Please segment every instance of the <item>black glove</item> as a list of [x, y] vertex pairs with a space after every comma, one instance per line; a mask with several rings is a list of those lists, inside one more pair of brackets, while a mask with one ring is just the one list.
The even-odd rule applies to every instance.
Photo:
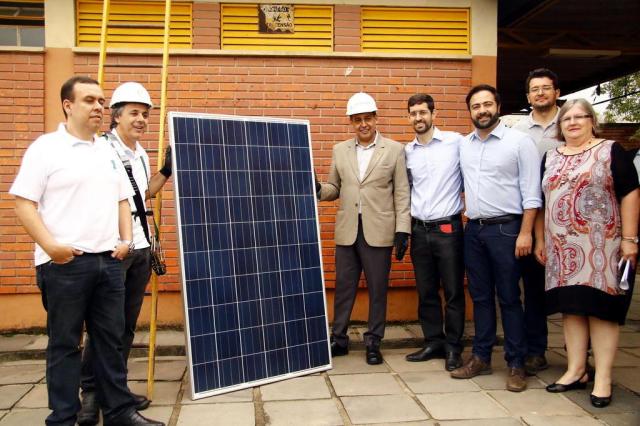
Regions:
[[314, 171], [315, 186], [316, 192], [317, 193], [319, 193], [321, 191], [321, 187], [322, 187], [319, 181], [318, 180], [316, 172]]
[[408, 245], [409, 234], [405, 232], [396, 232], [394, 239], [394, 245], [396, 253], [395, 256], [396, 260], [402, 260], [406, 252]]
[[160, 170], [159, 173], [160, 173], [167, 178], [169, 178], [172, 174], [172, 162], [171, 149], [171, 145], [168, 145], [166, 149], [165, 150], [165, 154], [163, 166]]

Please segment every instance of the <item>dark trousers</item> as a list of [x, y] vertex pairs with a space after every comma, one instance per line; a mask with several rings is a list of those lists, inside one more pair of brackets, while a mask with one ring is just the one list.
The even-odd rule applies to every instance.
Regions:
[[[461, 217], [448, 222], [428, 223], [415, 221], [412, 227], [411, 246], [411, 256], [414, 268], [417, 288], [419, 298], [418, 315], [426, 343], [441, 345], [446, 351], [458, 353], [462, 351], [461, 340], [464, 332], [465, 306], [464, 289], [463, 228]], [[445, 304], [444, 322], [439, 291], [441, 284], [444, 292]]]
[[347, 332], [350, 317], [356, 297], [358, 284], [362, 270], [364, 270], [369, 296], [368, 330], [364, 335], [364, 341], [367, 346], [378, 345], [384, 336], [386, 317], [388, 279], [390, 270], [392, 247], [371, 247], [365, 240], [362, 228], [362, 224], [360, 221], [355, 244], [348, 246], [336, 246], [336, 284], [334, 302], [334, 320], [332, 330], [332, 337], [336, 343], [342, 346], [347, 346], [349, 340]]
[[53, 411], [46, 420], [47, 425], [74, 425], [80, 405], [78, 393], [80, 383], [81, 357], [79, 346], [84, 323], [91, 339], [90, 344], [94, 353], [93, 368], [96, 375], [97, 393], [105, 418], [109, 419], [133, 408], [134, 402], [126, 386], [126, 372], [121, 351], [121, 340], [124, 323], [123, 309], [124, 289], [122, 278], [122, 263], [118, 260], [110, 257], [110, 253], [100, 254], [85, 253], [66, 264], [47, 263], [36, 267], [37, 282], [42, 294], [43, 305], [47, 311], [47, 330], [49, 338], [46, 356], [47, 360], [46, 374], [49, 406]]
[[485, 362], [490, 362], [492, 349], [496, 339], [496, 314], [495, 297], [497, 293], [501, 311], [505, 340], [504, 347], [506, 360], [509, 367], [522, 367], [527, 351], [524, 327], [524, 318], [520, 295], [519, 280], [521, 275], [520, 264], [515, 255], [515, 242], [520, 229], [521, 220], [513, 220], [507, 223], [487, 225], [469, 222], [466, 227], [464, 237], [464, 255], [469, 285], [469, 291], [473, 301], [475, 333], [473, 344], [473, 353]]
[[543, 356], [547, 348], [547, 338], [548, 332], [545, 305], [545, 267], [538, 262], [532, 254], [521, 259], [521, 263], [524, 295], [524, 317], [526, 337], [529, 356]]
[[[149, 248], [135, 250], [122, 262], [125, 293], [124, 302], [124, 331], [122, 337], [122, 352], [124, 359], [125, 369], [126, 367], [135, 333], [136, 325], [143, 302], [146, 287], [151, 274], [150, 252]], [[95, 391], [96, 381], [93, 365], [94, 352], [92, 346], [86, 342], [82, 357], [81, 386], [83, 392], [91, 392]]]

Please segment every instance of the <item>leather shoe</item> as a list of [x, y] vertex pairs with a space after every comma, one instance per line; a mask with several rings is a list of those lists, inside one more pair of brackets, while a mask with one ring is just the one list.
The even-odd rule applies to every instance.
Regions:
[[405, 360], [412, 362], [419, 362], [426, 361], [432, 359], [445, 357], [445, 352], [442, 346], [436, 345], [427, 345], [419, 350], [410, 354], [406, 355]]
[[450, 372], [462, 366], [462, 359], [460, 354], [455, 352], [448, 352], [446, 355], [445, 365], [445, 369]]
[[585, 389], [588, 382], [582, 382], [581, 378], [569, 384], [554, 383], [547, 386], [546, 390], [551, 393], [560, 393], [572, 390], [579, 389]]
[[77, 423], [82, 426], [89, 425], [94, 425], [98, 424], [99, 420], [99, 406], [94, 392], [82, 392], [81, 408], [77, 415]]
[[611, 396], [607, 397], [599, 397], [592, 394], [590, 394], [591, 405], [597, 408], [603, 408], [608, 406], [611, 402]]
[[146, 418], [133, 409], [108, 420], [105, 419], [104, 426], [165, 426], [165, 423]]
[[383, 357], [380, 351], [378, 346], [368, 346], [366, 350], [366, 360], [367, 364], [371, 365], [375, 365], [380, 364], [383, 362]]
[[532, 376], [536, 375], [537, 373], [546, 369], [550, 366], [549, 365], [544, 355], [533, 355], [535, 356], [530, 356], [525, 359], [524, 368], [527, 375]]
[[486, 363], [476, 356], [476, 355], [472, 355], [465, 365], [454, 370], [450, 374], [452, 378], [461, 379], [469, 379], [479, 375], [484, 375], [491, 374], [492, 370], [490, 364]]
[[332, 357], [341, 356], [347, 355], [349, 353], [349, 349], [348, 346], [342, 346], [337, 343], [337, 342], [333, 341], [332, 343], [331, 341], [331, 355]]
[[151, 402], [150, 400], [146, 398], [146, 396], [136, 394], [131, 392], [131, 394], [135, 402], [135, 407], [137, 411], [142, 411], [149, 407], [149, 406]]
[[526, 374], [524, 368], [520, 368], [510, 367], [508, 372], [509, 374], [506, 383], [506, 390], [513, 392], [520, 392], [524, 391], [527, 387], [526, 378]]

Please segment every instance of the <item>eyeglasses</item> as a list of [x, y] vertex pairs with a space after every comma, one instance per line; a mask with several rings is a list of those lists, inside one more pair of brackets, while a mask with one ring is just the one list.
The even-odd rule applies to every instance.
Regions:
[[417, 111], [413, 111], [409, 113], [410, 117], [415, 118], [419, 116], [422, 117], [426, 116], [431, 112], [428, 110], [419, 110]]
[[571, 122], [572, 121], [580, 122], [592, 117], [592, 115], [588, 114], [579, 114], [581, 115], [576, 115], [564, 117], [560, 120], [561, 123], [566, 124]]
[[543, 86], [538, 86], [530, 88], [529, 91], [531, 93], [545, 92], [549, 92], [554, 90], [554, 87], [550, 85], [547, 85]]

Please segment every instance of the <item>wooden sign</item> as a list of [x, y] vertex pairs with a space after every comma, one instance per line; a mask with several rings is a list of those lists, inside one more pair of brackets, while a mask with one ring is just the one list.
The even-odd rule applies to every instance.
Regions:
[[259, 33], [294, 33], [294, 5], [272, 4], [258, 4], [259, 20]]

